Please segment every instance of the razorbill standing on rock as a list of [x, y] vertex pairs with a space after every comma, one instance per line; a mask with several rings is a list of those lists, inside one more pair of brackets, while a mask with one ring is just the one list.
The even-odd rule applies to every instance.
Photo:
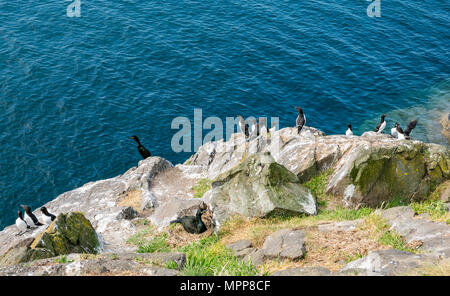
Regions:
[[298, 134], [300, 134], [301, 131], [303, 127], [306, 123], [306, 117], [303, 112], [302, 108], [298, 107], [295, 108], [298, 110], [298, 115], [296, 121], [296, 125]]
[[404, 131], [404, 135], [409, 138], [410, 134], [415, 127], [416, 127], [418, 121], [419, 120], [415, 119], [411, 121], [410, 122], [407, 127], [406, 127]]
[[20, 205], [24, 210], [25, 211], [24, 218], [25, 222], [31, 227], [35, 227], [42, 226], [43, 224], [39, 222], [35, 215], [31, 212], [31, 210], [30, 206], [26, 205]]
[[248, 140], [250, 134], [249, 131], [249, 126], [248, 124], [244, 119], [242, 115], [238, 115], [237, 117], [239, 118], [239, 127], [241, 131], [245, 136], [246, 139]]
[[16, 236], [20, 235], [27, 231], [30, 227], [25, 221], [22, 216], [22, 212], [20, 211], [18, 211], [18, 218], [17, 218], [15, 223], [18, 229], [19, 229], [19, 233], [16, 234]]
[[43, 218], [44, 223], [48, 225], [53, 221], [55, 220], [56, 216], [48, 212], [47, 208], [43, 206], [40, 209], [43, 214], [42, 218]]
[[139, 138], [136, 136], [134, 135], [129, 138], [131, 139], [133, 139], [137, 142], [138, 146], [138, 150], [142, 157], [145, 159], [151, 156], [151, 154], [149, 150], [147, 149], [142, 145], [141, 144]]
[[253, 139], [259, 136], [259, 125], [256, 121], [255, 119], [250, 120], [252, 121], [252, 125], [250, 133], [250, 138]]
[[396, 127], [397, 133], [397, 139], [402, 140], [406, 139], [405, 138], [404, 132], [400, 126], [401, 125], [397, 125]]
[[391, 130], [391, 134], [394, 138], [398, 138], [398, 135], [397, 128], [399, 125], [399, 124], [397, 121], [394, 126]]
[[353, 135], [352, 128], [351, 124], [348, 124], [348, 128], [345, 134], [347, 135], [345, 136], [352, 136]]
[[383, 131], [386, 126], [386, 122], [385, 119], [386, 115], [384, 113], [382, 116], [381, 114], [381, 119], [379, 123], [374, 130], [375, 132], [380, 133]]

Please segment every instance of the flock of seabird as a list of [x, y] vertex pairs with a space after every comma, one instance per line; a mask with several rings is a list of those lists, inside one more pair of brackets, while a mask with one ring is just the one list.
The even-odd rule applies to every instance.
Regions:
[[[24, 211], [24, 216], [20, 209], [17, 214], [18, 216], [15, 223], [20, 232], [15, 235], [21, 235], [30, 229], [36, 228], [43, 225], [38, 219], [32, 212], [30, 206], [26, 205], [20, 205]], [[53, 220], [57, 217], [47, 211], [46, 207], [41, 207], [42, 217], [42, 221], [48, 226]]]
[[[250, 140], [257, 137], [261, 134], [272, 132], [275, 128], [275, 125], [268, 129], [266, 120], [262, 118], [257, 122], [255, 119], [251, 119], [251, 128], [242, 115], [238, 115], [240, 131], [244, 134], [246, 141]], [[197, 211], [196, 216], [185, 216], [172, 221], [169, 223], [180, 223], [187, 232], [192, 233], [201, 233], [207, 230], [201, 219], [202, 214], [207, 210], [203, 203]], [[24, 216], [20, 210], [18, 212], [18, 217], [16, 220], [16, 225], [20, 232], [15, 235], [20, 235], [24, 233], [29, 229], [38, 227], [43, 225], [32, 212], [30, 206], [26, 205], [21, 205], [24, 211]], [[391, 135], [395, 138], [401, 140], [406, 139], [410, 139], [410, 135], [412, 131], [416, 126], [418, 121], [414, 118], [407, 126], [404, 131], [397, 121], [391, 131]], [[297, 133], [300, 134], [306, 123], [306, 117], [301, 107], [296, 107], [298, 114], [296, 120]], [[144, 160], [152, 155], [150, 151], [143, 146], [137, 136], [134, 135], [129, 138], [136, 141], [138, 151]], [[42, 217], [43, 222], [48, 225], [57, 217], [47, 211], [46, 207], [41, 207]], [[379, 134], [386, 128], [385, 114], [382, 114], [379, 122], [373, 131]], [[345, 136], [353, 136], [352, 125], [348, 123]]]

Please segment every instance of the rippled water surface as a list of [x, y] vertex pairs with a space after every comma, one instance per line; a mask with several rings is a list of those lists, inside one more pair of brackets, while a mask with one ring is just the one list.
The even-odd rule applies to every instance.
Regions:
[[135, 133], [153, 153], [176, 163], [184, 161], [190, 154], [173, 152], [169, 144], [175, 131], [170, 129], [172, 119], [177, 116], [186, 116], [193, 120], [193, 108], [203, 108], [203, 117], [216, 116], [223, 118], [241, 113], [246, 116], [279, 116], [281, 127], [294, 126], [297, 105], [302, 106], [307, 114], [308, 125], [317, 127], [328, 133], [343, 133], [349, 121], [357, 134], [374, 127], [381, 113], [388, 113], [388, 127], [399, 119], [404, 124], [414, 117], [420, 118], [414, 134], [416, 138], [445, 144], [437, 122], [439, 116], [450, 109], [450, 62], [449, 2], [437, 0], [409, 1], [382, 1], [381, 18], [369, 18], [366, 13], [368, 2], [363, 0], [215, 1], [129, 1], [81, 0], [81, 18], [66, 17], [67, 1], [0, 1], [0, 229], [13, 222], [19, 203], [27, 203], [36, 207], [54, 198], [61, 193], [80, 186], [89, 181], [113, 177], [136, 165], [140, 157], [133, 142], [128, 137]]

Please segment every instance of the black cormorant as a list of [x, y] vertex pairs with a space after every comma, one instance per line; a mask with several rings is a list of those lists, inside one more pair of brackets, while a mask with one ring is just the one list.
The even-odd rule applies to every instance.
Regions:
[[205, 232], [207, 229], [201, 218], [202, 214], [207, 210], [205, 209], [199, 208], [196, 213], [196, 216], [184, 216], [175, 220], [171, 221], [170, 224], [177, 223], [181, 223], [184, 229], [189, 233], [195, 234], [199, 234]]
[[143, 146], [140, 142], [139, 138], [137, 136], [133, 135], [130, 139], [134, 139], [137, 142], [138, 146], [138, 150], [142, 157], [145, 159], [151, 156], [151, 155], [150, 151]]
[[303, 127], [306, 123], [306, 117], [303, 112], [302, 108], [298, 107], [295, 108], [298, 110], [298, 115], [296, 121], [296, 125], [298, 133], [299, 135]]

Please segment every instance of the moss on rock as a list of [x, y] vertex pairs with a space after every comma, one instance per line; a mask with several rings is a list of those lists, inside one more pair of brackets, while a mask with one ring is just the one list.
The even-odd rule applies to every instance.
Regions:
[[100, 245], [97, 235], [89, 220], [85, 218], [83, 214], [79, 212], [72, 212], [67, 214], [61, 214], [49, 225], [45, 231], [37, 235], [34, 240], [26, 240], [11, 248], [0, 260], [0, 265], [9, 265], [47, 258], [73, 253], [85, 253], [96, 254]]

